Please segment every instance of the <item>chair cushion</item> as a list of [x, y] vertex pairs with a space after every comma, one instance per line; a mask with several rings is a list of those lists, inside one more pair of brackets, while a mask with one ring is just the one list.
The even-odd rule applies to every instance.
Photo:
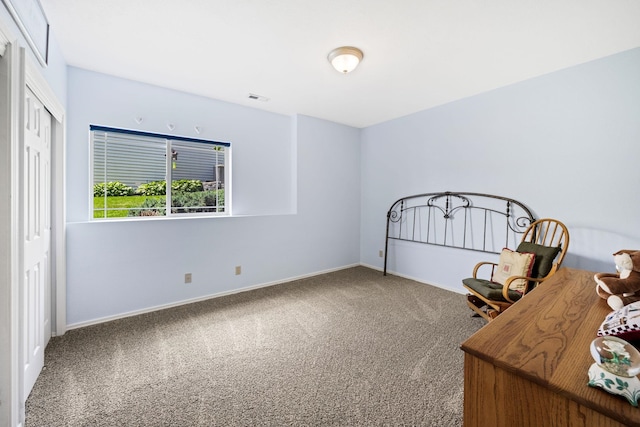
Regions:
[[520, 252], [535, 253], [535, 258], [533, 267], [530, 277], [538, 278], [542, 278], [547, 276], [553, 267], [553, 263], [556, 257], [561, 250], [561, 247], [555, 247], [545, 246], [529, 242], [521, 242], [515, 251]]
[[[500, 254], [498, 265], [494, 271], [491, 280], [496, 283], [503, 285], [509, 277], [516, 276], [521, 276], [530, 277], [535, 258], [535, 254], [531, 253], [527, 253], [515, 252], [505, 247]], [[527, 283], [527, 279], [515, 279], [509, 285], [509, 289], [522, 293], [526, 290]]]
[[[468, 278], [463, 280], [464, 284], [475, 291], [479, 294], [488, 299], [496, 301], [506, 301], [502, 294], [503, 285], [482, 279]], [[509, 298], [514, 301], [519, 300], [522, 296], [522, 294], [513, 290], [509, 290]]]

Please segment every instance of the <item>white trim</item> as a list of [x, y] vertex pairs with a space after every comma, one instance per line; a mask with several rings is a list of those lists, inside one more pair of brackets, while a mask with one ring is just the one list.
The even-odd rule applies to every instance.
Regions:
[[63, 107], [50, 87], [47, 82], [41, 74], [37, 65], [36, 66], [30, 58], [26, 62], [26, 68], [25, 72], [26, 78], [26, 84], [32, 91], [37, 98], [41, 101], [56, 120], [56, 121], [63, 124], [65, 112]]
[[[387, 269], [387, 273], [396, 276], [415, 281], [424, 284], [440, 288], [449, 291], [460, 294], [465, 294], [467, 293], [464, 288], [454, 288], [445, 285], [432, 282], [427, 282], [422, 279], [407, 275], [403, 274]], [[362, 266], [383, 272], [383, 268], [363, 263], [361, 263]]]
[[53, 312], [55, 316], [52, 320], [55, 322], [52, 334], [56, 336], [63, 335], [66, 331], [66, 285], [67, 281], [66, 266], [66, 185], [65, 163], [66, 153], [65, 117], [63, 113], [62, 122], [56, 122], [52, 127], [52, 138], [54, 150], [52, 154], [52, 213], [53, 239], [52, 243], [55, 257], [55, 295], [55, 307]]
[[24, 243], [21, 231], [24, 222], [20, 215], [22, 211], [24, 192], [24, 181], [21, 174], [23, 162], [24, 118], [25, 83], [24, 77], [25, 59], [26, 55], [25, 49], [14, 43], [16, 47], [13, 59], [15, 73], [11, 78], [12, 92], [11, 113], [12, 145], [14, 149], [12, 156], [12, 204], [16, 203], [12, 208], [13, 239], [12, 249], [14, 266], [12, 283], [15, 290], [12, 296], [12, 308], [14, 319], [16, 323], [16, 346], [12, 348], [16, 354], [15, 358], [17, 362], [17, 387], [13, 390], [18, 393], [15, 397], [18, 405], [18, 420], [20, 424], [24, 423], [25, 417], [25, 402], [21, 399], [24, 395], [24, 361], [23, 330], [22, 326], [23, 320], [22, 298], [24, 279], [23, 273], [24, 257]]
[[[49, 39], [49, 23], [38, 0], [31, 0], [30, 2], [23, 0], [19, 0], [20, 7], [16, 7], [18, 2], [14, 0], [3, 0], [6, 9], [12, 17], [33, 53], [43, 67], [47, 67], [47, 62]], [[45, 45], [44, 48], [45, 52], [41, 52], [36, 40], [34, 38], [34, 32], [38, 30], [33, 26], [37, 24], [38, 17], [41, 21], [40, 24], [44, 24], [44, 28], [40, 30], [45, 32], [39, 35], [44, 38]]]
[[112, 316], [104, 317], [84, 322], [80, 322], [73, 324], [67, 325], [68, 330], [80, 328], [102, 323], [134, 316], [188, 304], [239, 293], [290, 282], [346, 269], [362, 265], [357, 263], [344, 266], [279, 280], [250, 286], [208, 295], [196, 298], [184, 300], [178, 302], [156, 306], [139, 310], [132, 311]]
[[[225, 202], [225, 216], [232, 216], [233, 214], [232, 206], [233, 194], [232, 188], [233, 188], [232, 178], [233, 160], [232, 151], [233, 151], [231, 146], [227, 146], [229, 147], [225, 147], [225, 159], [224, 182], [225, 190], [224, 194]], [[226, 187], [230, 189], [229, 191], [226, 191]]]
[[[18, 377], [18, 326], [16, 296], [18, 291], [16, 234], [17, 228], [16, 220], [18, 203], [13, 196], [16, 190], [16, 173], [13, 160], [16, 155], [16, 139], [11, 125], [14, 121], [13, 104], [15, 97], [13, 93], [15, 86], [12, 77], [16, 73], [17, 67], [14, 58], [17, 54], [17, 48], [9, 44], [1, 60], [3, 69], [7, 71], [0, 78], [0, 84], [3, 89], [0, 93], [0, 102], [2, 113], [0, 120], [3, 129], [0, 144], [0, 156], [4, 160], [0, 175], [3, 184], [0, 188], [0, 199], [2, 203], [0, 218], [0, 291], [0, 341], [7, 345], [0, 345], [0, 400], [0, 425], [19, 426]], [[4, 38], [4, 26], [0, 21], [0, 35]]]
[[[93, 134], [89, 127], [87, 130], [87, 141], [89, 141], [89, 155], [87, 156], [88, 166], [88, 182], [89, 184], [87, 190], [88, 190], [87, 205], [86, 218], [86, 222], [90, 222], [94, 221], [94, 199], [93, 188], [94, 166], [94, 153], [95, 145], [94, 141]], [[127, 220], [130, 217], [126, 217]], [[157, 217], [160, 218], [165, 218], [163, 217]]]
[[52, 296], [55, 300], [55, 306], [52, 312], [54, 324], [53, 335], [63, 335], [66, 331], [66, 224], [65, 191], [66, 187], [65, 170], [66, 142], [65, 138], [66, 118], [65, 110], [46, 80], [42, 75], [39, 68], [31, 59], [27, 58], [25, 66], [25, 83], [50, 113], [55, 120], [51, 127], [53, 152], [52, 153], [52, 224], [52, 247], [54, 256], [55, 280], [55, 288]]
[[383, 272], [383, 268], [376, 266], [371, 265], [364, 263], [360, 263], [360, 265], [368, 268], [382, 272]]
[[10, 318], [11, 339], [9, 347], [11, 354], [11, 365], [13, 374], [11, 380], [11, 409], [12, 415], [11, 419], [12, 425], [22, 425], [25, 417], [25, 408], [21, 398], [23, 386], [23, 378], [21, 366], [21, 333], [20, 326], [21, 322], [20, 287], [21, 279], [20, 268], [22, 256], [20, 240], [20, 198], [16, 196], [20, 195], [20, 141], [22, 130], [21, 124], [23, 112], [22, 105], [24, 82], [22, 75], [22, 71], [24, 63], [24, 49], [19, 47], [18, 43], [11, 43], [11, 61], [9, 106], [10, 122], [9, 126], [11, 158], [11, 229], [11, 309]]
[[[25, 418], [24, 405], [21, 401], [22, 377], [20, 367], [20, 335], [19, 264], [20, 260], [19, 243], [19, 182], [19, 165], [20, 119], [22, 112], [20, 95], [23, 85], [21, 59], [25, 53], [4, 22], [0, 19], [0, 39], [3, 45], [3, 56], [7, 61], [7, 85], [0, 102], [6, 102], [7, 114], [2, 120], [8, 120], [2, 124], [7, 126], [7, 143], [3, 152], [9, 164], [6, 174], [7, 181], [3, 192], [3, 202], [9, 201], [8, 214], [2, 227], [8, 226], [7, 237], [7, 253], [2, 253], [8, 266], [7, 271], [2, 272], [0, 283], [0, 293], [8, 305], [8, 311], [5, 315], [6, 324], [2, 329], [2, 340], [9, 345], [0, 345], [0, 352], [4, 352], [3, 359], [8, 360], [8, 366], [3, 366], [0, 371], [0, 390], [4, 390], [0, 395], [3, 400], [0, 405], [0, 424], [15, 427], [22, 427]], [[8, 197], [4, 199], [5, 191]]]
[[2, 31], [4, 26], [0, 22], [0, 57], [4, 56], [5, 52], [6, 52], [6, 48], [9, 43], [9, 39], [4, 33], [4, 31]]

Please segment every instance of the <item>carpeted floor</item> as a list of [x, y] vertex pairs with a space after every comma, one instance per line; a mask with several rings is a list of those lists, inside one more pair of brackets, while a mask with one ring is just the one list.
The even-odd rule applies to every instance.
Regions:
[[458, 345], [485, 324], [480, 318], [472, 318], [462, 295], [365, 268], [359, 267], [75, 330], [52, 339], [45, 354], [45, 367], [28, 400], [26, 426], [316, 426], [457, 426], [462, 424], [463, 374], [463, 354]]

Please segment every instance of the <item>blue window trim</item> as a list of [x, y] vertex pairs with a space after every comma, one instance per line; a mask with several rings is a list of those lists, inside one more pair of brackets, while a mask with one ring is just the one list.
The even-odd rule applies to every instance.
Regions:
[[139, 136], [154, 137], [176, 141], [180, 141], [202, 143], [230, 147], [231, 143], [194, 138], [172, 135], [140, 131], [125, 129], [115, 128], [97, 125], [90, 125], [90, 131], [99, 131], [112, 132]]

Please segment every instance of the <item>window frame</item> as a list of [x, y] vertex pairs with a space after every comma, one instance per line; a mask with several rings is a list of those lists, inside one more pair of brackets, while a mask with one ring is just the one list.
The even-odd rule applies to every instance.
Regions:
[[[149, 220], [204, 217], [224, 217], [231, 216], [231, 167], [232, 163], [231, 148], [231, 143], [227, 142], [158, 133], [90, 124], [89, 129], [89, 216], [89, 221]], [[166, 196], [164, 209], [166, 214], [155, 216], [99, 217], [95, 217], [94, 196], [94, 185], [96, 184], [94, 175], [95, 167], [95, 152], [94, 131], [103, 132], [108, 132], [141, 137], [153, 138], [164, 144], [165, 158], [165, 172]], [[224, 201], [224, 212], [195, 212], [184, 213], [171, 212], [176, 208], [172, 206], [172, 182], [174, 181], [172, 167], [172, 142], [183, 142], [201, 144], [212, 146], [223, 147], [224, 153]]]

